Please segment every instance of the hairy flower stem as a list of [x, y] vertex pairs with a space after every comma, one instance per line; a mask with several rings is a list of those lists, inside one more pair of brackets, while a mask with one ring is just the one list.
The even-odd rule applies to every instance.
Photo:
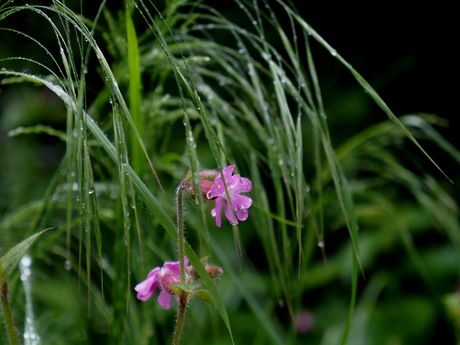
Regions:
[[[177, 220], [178, 242], [179, 265], [180, 277], [180, 281], [183, 285], [185, 282], [184, 242], [185, 241], [184, 236], [183, 209], [183, 191], [185, 187], [182, 183], [178, 188], [176, 193], [177, 201]], [[181, 338], [184, 324], [187, 302], [188, 298], [188, 294], [183, 291], [179, 297], [178, 310], [175, 329], [174, 331], [172, 345], [179, 345]]]
[[183, 330], [184, 323], [187, 304], [188, 298], [188, 293], [184, 293], [180, 296], [178, 306], [178, 312], [177, 316], [175, 329], [174, 331], [172, 345], [179, 345], [180, 343]]
[[3, 314], [4, 316], [5, 324], [8, 334], [9, 340], [11, 345], [19, 345], [19, 344], [14, 326], [13, 321], [13, 320], [10, 308], [8, 301], [8, 287], [6, 281], [2, 283], [0, 295], [1, 293], [1, 302]]
[[177, 201], [177, 220], [178, 242], [178, 250], [180, 269], [180, 281], [183, 285], [185, 283], [185, 279], [184, 248], [184, 235], [183, 212], [183, 192], [184, 186], [181, 184], [178, 188], [176, 193]]

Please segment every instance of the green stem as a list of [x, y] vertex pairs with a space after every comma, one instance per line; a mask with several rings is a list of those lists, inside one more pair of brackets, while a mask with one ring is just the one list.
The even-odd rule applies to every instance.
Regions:
[[177, 199], [177, 217], [178, 245], [178, 249], [180, 268], [180, 280], [181, 284], [185, 284], [185, 279], [184, 248], [184, 236], [183, 213], [183, 190], [184, 186], [181, 184], [178, 188], [176, 193]]
[[174, 331], [172, 345], [179, 345], [180, 343], [181, 338], [183, 330], [187, 303], [188, 298], [188, 294], [184, 292], [181, 294], [178, 305], [178, 312], [175, 329]]
[[[181, 183], [177, 189], [176, 195], [177, 199], [177, 229], [178, 245], [178, 249], [180, 268], [180, 278], [181, 284], [184, 284], [185, 282], [184, 241], [184, 235], [183, 212], [183, 194], [184, 184]], [[174, 331], [172, 345], [179, 345], [182, 335], [185, 317], [188, 294], [183, 291], [179, 297], [178, 311], [175, 329]]]
[[10, 307], [8, 301], [8, 287], [6, 281], [2, 283], [1, 292], [1, 300], [3, 313], [6, 327], [8, 334], [9, 340], [11, 345], [19, 345], [19, 344], [14, 326]]

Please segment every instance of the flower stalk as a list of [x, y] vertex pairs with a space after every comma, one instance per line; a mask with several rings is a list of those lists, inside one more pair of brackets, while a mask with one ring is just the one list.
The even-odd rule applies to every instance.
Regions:
[[[16, 333], [14, 326], [12, 315], [8, 300], [8, 286], [6, 281], [3, 281], [1, 288], [1, 303], [6, 327], [10, 344], [13, 345], [19, 345], [18, 339]], [[0, 264], [1, 266], [1, 261]]]
[[188, 299], [188, 294], [183, 292], [179, 299], [178, 308], [176, 323], [173, 335], [172, 345], [179, 345], [181, 340], [185, 319], [186, 310]]
[[182, 183], [177, 189], [176, 193], [177, 211], [177, 216], [178, 246], [179, 264], [180, 264], [179, 268], [180, 274], [180, 281], [183, 285], [185, 282], [185, 270], [184, 255], [185, 257], [184, 250], [184, 233], [183, 210], [183, 194], [184, 186]]
[[[185, 186], [182, 182], [177, 189], [176, 193], [177, 211], [177, 225], [179, 265], [180, 281], [181, 284], [185, 284], [185, 267], [184, 256], [185, 258], [184, 249], [184, 232], [183, 209], [183, 191]], [[179, 297], [176, 323], [173, 335], [172, 345], [179, 345], [181, 340], [184, 324], [186, 309], [188, 298], [188, 294], [183, 291]]]

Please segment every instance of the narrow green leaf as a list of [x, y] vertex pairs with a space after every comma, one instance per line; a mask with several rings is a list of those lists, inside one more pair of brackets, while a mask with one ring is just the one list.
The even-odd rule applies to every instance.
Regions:
[[214, 304], [213, 300], [207, 290], [202, 289], [197, 291], [193, 294], [197, 297], [208, 303], [213, 308], [215, 307]]
[[32, 235], [16, 245], [7, 252], [0, 260], [1, 266], [2, 264], [3, 277], [1, 277], [0, 283], [3, 283], [11, 273], [17, 265], [21, 259], [27, 252], [29, 249], [40, 236], [52, 228], [47, 228], [33, 235]]
[[[125, 11], [128, 59], [129, 79], [129, 109], [132, 117], [133, 123], [139, 133], [140, 138], [142, 138], [144, 134], [144, 121], [141, 110], [141, 84], [140, 67], [138, 42], [135, 28], [132, 20], [130, 11]], [[139, 145], [138, 139], [134, 132], [131, 137], [131, 160], [134, 171], [139, 174], [142, 170], [142, 165], [143, 159], [142, 151]]]

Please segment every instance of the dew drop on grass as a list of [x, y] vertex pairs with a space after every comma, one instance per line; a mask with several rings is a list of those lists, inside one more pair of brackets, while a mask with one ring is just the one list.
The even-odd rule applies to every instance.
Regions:
[[88, 192], [88, 194], [93, 194], [95, 190], [93, 189], [95, 188], [90, 188]]
[[70, 259], [66, 259], [64, 265], [65, 270], [67, 270], [67, 271], [71, 270], [72, 266], [71, 260]]
[[29, 278], [31, 276], [31, 272], [32, 258], [27, 254], [21, 258], [20, 265], [21, 279], [23, 283], [24, 288], [26, 305], [25, 310], [25, 324], [23, 336], [26, 345], [36, 345], [40, 343], [40, 336], [36, 333], [35, 322], [35, 318], [32, 307], [31, 298], [31, 288], [32, 290], [31, 282]]
[[31, 270], [30, 268], [32, 261], [31, 257], [28, 255], [24, 255], [26, 256], [23, 256], [20, 262], [20, 267], [21, 275], [20, 277], [21, 281], [26, 282], [31, 275]]
[[336, 49], [335, 51], [334, 49], [330, 51], [331, 55], [333, 56], [337, 56], [337, 54]]
[[317, 242], [317, 246], [320, 248], [324, 248], [325, 244], [324, 241], [320, 240]]

